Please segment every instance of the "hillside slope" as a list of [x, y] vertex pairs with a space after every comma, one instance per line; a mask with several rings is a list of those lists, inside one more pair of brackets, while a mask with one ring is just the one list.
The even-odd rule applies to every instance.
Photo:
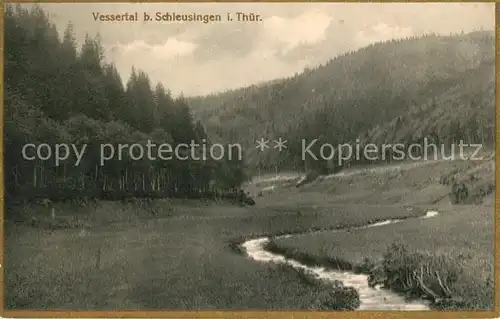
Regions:
[[[494, 33], [482, 31], [463, 35], [440, 36], [434, 35], [375, 44], [337, 57], [325, 64], [289, 78], [209, 96], [193, 98], [188, 100], [196, 116], [204, 122], [210, 135], [222, 141], [238, 142], [248, 149], [247, 160], [251, 166], [266, 170], [303, 168], [304, 164], [301, 158], [301, 140], [317, 138], [328, 143], [336, 144], [354, 141], [357, 137], [366, 142], [372, 140], [376, 143], [402, 140], [407, 143], [436, 135], [449, 144], [463, 136], [468, 140], [483, 140], [492, 144], [493, 140], [494, 84]], [[255, 140], [265, 137], [272, 139], [280, 136], [289, 141], [287, 152], [257, 152], [254, 147]], [[308, 164], [309, 169], [328, 170], [329, 165], [323, 161], [315, 161]]]

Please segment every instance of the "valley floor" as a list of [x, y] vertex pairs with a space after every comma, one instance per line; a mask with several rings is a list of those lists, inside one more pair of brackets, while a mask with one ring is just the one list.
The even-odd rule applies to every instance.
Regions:
[[[101, 202], [93, 206], [77, 207], [61, 204], [57, 206], [58, 218], [66, 218], [69, 224], [76, 220], [83, 220], [83, 228], [51, 230], [8, 222], [6, 226], [5, 277], [6, 309], [293, 309], [311, 308], [318, 296], [318, 289], [313, 289], [297, 272], [274, 265], [254, 262], [235, 252], [233, 243], [262, 236], [365, 224], [375, 220], [422, 215], [428, 209], [436, 209], [443, 215], [434, 219], [391, 225], [340, 236], [332, 233], [304, 235], [275, 241], [280, 247], [312, 255], [334, 256], [356, 264], [367, 258], [378, 261], [392, 242], [407, 243], [410, 250], [448, 255], [457, 260], [471, 277], [471, 284], [477, 283], [477, 287], [492, 274], [493, 258], [493, 223], [494, 209], [491, 201], [474, 205], [451, 205], [447, 196], [451, 188], [439, 184], [440, 175], [458, 165], [462, 171], [479, 170], [465, 163], [436, 163], [400, 171], [365, 173], [320, 180], [298, 189], [294, 187], [278, 187], [276, 192], [257, 199], [257, 205], [245, 207], [177, 200], [163, 200], [148, 204], [136, 203]], [[40, 206], [17, 207], [20, 215], [46, 214]]]
[[400, 223], [349, 232], [324, 232], [307, 234], [274, 240], [271, 245], [274, 250], [293, 258], [299, 258], [311, 264], [335, 260], [353, 267], [363, 267], [380, 264], [387, 253], [395, 254], [394, 248], [389, 249], [394, 243], [407, 251], [406, 256], [398, 256], [402, 272], [420, 267], [420, 261], [410, 260], [410, 255], [415, 253], [432, 258], [442, 258], [444, 265], [434, 266], [441, 272], [458, 272], [456, 283], [449, 284], [452, 297], [471, 301], [471, 306], [481, 309], [492, 307], [492, 291], [483, 291], [492, 288], [488, 281], [493, 280], [494, 258], [494, 199], [492, 194], [473, 204], [461, 205], [453, 205], [449, 194], [451, 187], [440, 184], [441, 177], [455, 174], [455, 168], [462, 179], [472, 176], [481, 184], [494, 183], [493, 161], [481, 163], [461, 162], [437, 162], [424, 165], [411, 165], [404, 168], [391, 170], [383, 169], [357, 174], [334, 177], [328, 181], [319, 181], [303, 190], [303, 194], [314, 193], [321, 189], [324, 193], [315, 195], [321, 197], [329, 190], [337, 202], [347, 202], [356, 201], [370, 205], [377, 204], [381, 205], [399, 202], [407, 204], [414, 209], [416, 207], [439, 211], [439, 216], [429, 219], [413, 219]]

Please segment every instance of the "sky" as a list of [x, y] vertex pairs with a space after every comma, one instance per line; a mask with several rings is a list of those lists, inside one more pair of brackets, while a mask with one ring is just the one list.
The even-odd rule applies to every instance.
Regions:
[[[76, 38], [81, 43], [87, 33], [92, 36], [100, 33], [108, 61], [114, 62], [125, 82], [133, 67], [147, 72], [154, 86], [159, 81], [175, 95], [182, 93], [186, 96], [207, 94], [250, 85], [292, 75], [308, 67], [317, 66], [344, 52], [354, 50], [375, 42], [433, 32], [446, 35], [463, 31], [467, 33], [476, 30], [494, 30], [494, 3], [285, 3], [145, 3], [131, 4], [104, 3], [64, 4], [41, 4], [61, 33], [70, 21], [74, 26]], [[107, 14], [138, 12], [140, 17], [145, 12], [153, 16], [157, 12], [165, 12], [208, 14], [222, 14], [223, 21], [205, 24], [198, 22], [163, 22], [159, 21], [117, 22], [103, 22], [94, 20], [95, 13]], [[239, 12], [260, 14], [262, 21], [252, 22], [226, 21], [227, 12], [234, 14]]]

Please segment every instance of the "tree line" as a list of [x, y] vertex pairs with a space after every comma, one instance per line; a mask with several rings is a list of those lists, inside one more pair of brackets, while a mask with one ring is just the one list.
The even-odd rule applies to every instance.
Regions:
[[[238, 187], [247, 178], [243, 161], [236, 154], [230, 158], [227, 154], [219, 160], [208, 157], [204, 160], [182, 160], [174, 157], [170, 160], [152, 160], [146, 156], [137, 161], [126, 155], [123, 159], [114, 158], [101, 165], [100, 160], [100, 144], [138, 144], [146, 147], [146, 143], [169, 144], [174, 148], [183, 143], [212, 144], [201, 122], [194, 119], [186, 99], [182, 96], [174, 98], [161, 83], [153, 85], [146, 73], [134, 68], [125, 86], [114, 64], [104, 62], [104, 52], [99, 35], [92, 37], [87, 35], [80, 47], [76, 42], [72, 24], [68, 25], [61, 37], [45, 11], [37, 5], [28, 10], [20, 5], [9, 5], [5, 9], [5, 57], [4, 132], [6, 196], [26, 199], [49, 198], [56, 200], [86, 197], [102, 198], [145, 197], [203, 197], [226, 193]], [[67, 143], [79, 148], [87, 145], [85, 155], [77, 165], [74, 153], [56, 166], [54, 161], [37, 159], [27, 160], [22, 156], [23, 147], [28, 143], [53, 145]]]
[[[237, 188], [254, 173], [287, 170], [326, 173], [336, 172], [344, 165], [368, 164], [375, 161], [362, 157], [339, 164], [337, 158], [326, 160], [302, 159], [302, 141], [320, 140], [310, 150], [318, 155], [320, 145], [359, 144], [423, 144], [424, 139], [448, 148], [460, 141], [467, 143], [480, 143], [493, 148], [494, 138], [494, 33], [487, 31], [451, 34], [447, 36], [433, 34], [383, 42], [337, 56], [326, 63], [286, 78], [203, 97], [174, 97], [160, 84], [153, 85], [145, 73], [134, 68], [125, 86], [114, 64], [104, 62], [104, 52], [99, 35], [85, 38], [80, 46], [76, 43], [72, 24], [68, 25], [61, 37], [45, 12], [35, 5], [30, 11], [18, 5], [7, 5], [5, 15], [5, 67], [4, 122], [6, 195], [26, 198], [91, 196], [109, 198], [128, 196], [210, 196]], [[223, 160], [153, 160], [112, 159], [100, 166], [100, 144], [167, 143], [174, 147], [191, 141], [199, 144], [238, 143], [247, 151], [242, 158], [225, 156]], [[26, 160], [22, 157], [22, 147], [27, 143], [71, 143], [79, 147], [87, 145], [85, 156], [77, 167], [73, 155], [56, 167], [52, 161]], [[272, 140], [281, 137], [288, 142], [283, 152], [260, 152], [255, 149], [255, 141], [263, 137]], [[391, 154], [386, 154], [386, 161], [392, 161]]]

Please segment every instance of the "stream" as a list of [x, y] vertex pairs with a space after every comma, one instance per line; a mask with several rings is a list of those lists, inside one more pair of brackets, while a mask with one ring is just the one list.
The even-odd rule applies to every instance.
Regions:
[[[245, 241], [242, 245], [248, 256], [255, 261], [264, 262], [284, 263], [298, 269], [302, 269], [318, 279], [330, 281], [342, 281], [345, 286], [350, 286], [358, 291], [360, 299], [360, 306], [357, 310], [430, 310], [428, 301], [422, 300], [415, 300], [409, 301], [402, 295], [389, 290], [378, 287], [369, 287], [368, 282], [368, 275], [362, 274], [358, 274], [348, 271], [343, 271], [316, 266], [307, 266], [295, 260], [286, 258], [281, 255], [272, 253], [264, 249], [265, 245], [271, 240], [267, 237]], [[403, 222], [406, 220], [400, 219], [389, 219], [384, 221], [374, 223], [359, 227], [353, 227], [348, 229], [352, 230], [356, 230], [374, 227], [379, 227], [390, 224]], [[421, 219], [431, 218], [439, 214], [435, 211], [428, 211], [425, 216], [418, 217]], [[309, 232], [302, 234], [282, 235], [274, 238], [285, 238], [326, 231]], [[340, 229], [333, 232], [340, 232], [345, 231], [345, 229]], [[331, 232], [333, 230], [325, 230]]]

